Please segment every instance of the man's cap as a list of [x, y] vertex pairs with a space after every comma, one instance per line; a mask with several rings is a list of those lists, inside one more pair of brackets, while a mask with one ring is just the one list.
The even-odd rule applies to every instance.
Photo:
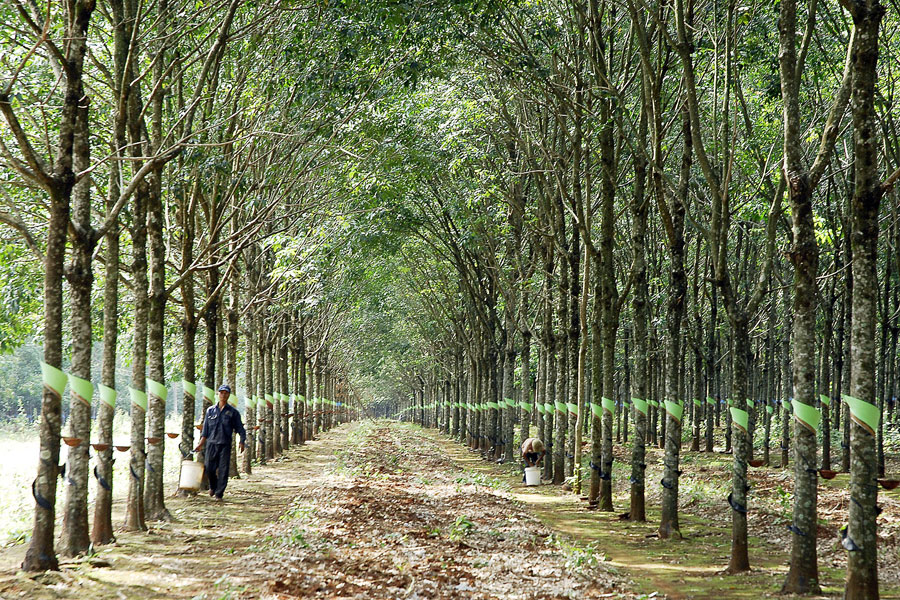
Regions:
[[218, 389], [219, 392], [225, 391], [229, 393], [229, 395], [232, 391], [229, 385], [225, 384], [222, 384]]

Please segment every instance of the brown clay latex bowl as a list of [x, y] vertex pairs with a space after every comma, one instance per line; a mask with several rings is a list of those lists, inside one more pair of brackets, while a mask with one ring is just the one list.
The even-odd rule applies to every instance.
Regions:
[[824, 469], [820, 469], [819, 474], [823, 479], [830, 480], [836, 477], [837, 473], [836, 471]]
[[755, 459], [748, 461], [750, 466], [755, 467], [761, 467], [765, 465], [765, 460], [763, 459]]
[[175, 439], [181, 434], [177, 433], [168, 433], [167, 431], [166, 435], [171, 439]]
[[110, 447], [109, 444], [95, 443], [91, 444], [92, 448], [97, 451], [104, 451], [108, 449]]
[[129, 449], [130, 451], [130, 445], [128, 446], [123, 446], [117, 445], [115, 446], [116, 450], [117, 450], [121, 452], [127, 452]]
[[62, 437], [63, 441], [70, 447], [77, 447], [82, 442], [82, 438], [70, 437]]
[[159, 444], [162, 440], [162, 438], [154, 437], [147, 437], [146, 439], [149, 444], [154, 445]]
[[892, 490], [897, 488], [900, 484], [900, 480], [878, 479], [878, 483], [886, 490]]

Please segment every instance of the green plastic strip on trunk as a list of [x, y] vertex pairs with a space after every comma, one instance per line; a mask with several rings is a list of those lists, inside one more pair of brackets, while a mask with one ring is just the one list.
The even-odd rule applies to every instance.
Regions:
[[487, 407], [490, 409], [495, 409], [493, 410], [499, 409], [499, 405], [498, 402], [494, 402], [492, 401], [487, 403]]
[[770, 415], [774, 413], [774, 407], [771, 405], [767, 404], [766, 409], [767, 413], [771, 414]]
[[737, 408], [731, 406], [730, 411], [734, 424], [740, 428], [746, 433], [748, 430], [749, 415], [747, 411]]
[[61, 370], [42, 361], [40, 364], [42, 373], [43, 384], [56, 393], [61, 399], [68, 380], [66, 374]]
[[793, 413], [796, 420], [809, 429], [814, 432], [818, 431], [819, 426], [821, 419], [821, 413], [814, 407], [792, 399], [791, 404], [793, 408]]
[[554, 406], [553, 403], [544, 403], [544, 410], [545, 414], [552, 414], [554, 410]]
[[830, 406], [831, 401], [829, 396], [822, 394], [820, 394], [820, 401], [822, 405], [826, 406]]
[[274, 400], [274, 399], [271, 393], [266, 393], [265, 396], [265, 400], [267, 404], [268, 405], [272, 405]]
[[165, 385], [148, 378], [146, 381], [147, 389], [148, 393], [153, 395], [161, 400], [165, 402], [167, 398], [168, 391]]
[[117, 394], [116, 390], [100, 383], [99, 388], [99, 393], [101, 401], [110, 407], [114, 409], [116, 401]]
[[577, 403], [566, 403], [567, 408], [569, 413], [577, 415], [578, 411], [578, 407]]
[[233, 395], [229, 395], [228, 402], [231, 406], [236, 407], [237, 407], [237, 397]]
[[604, 410], [610, 412], [608, 413], [615, 414], [615, 402], [607, 397], [601, 397], [601, 405]]
[[658, 401], [652, 399], [648, 401], [649, 406], [653, 407], [654, 408], [658, 408]]
[[532, 405], [533, 404], [522, 401], [521, 403], [520, 401], [520, 408], [526, 412], [531, 412], [532, 410]]
[[190, 397], [196, 398], [196, 384], [183, 380], [182, 385], [186, 394], [192, 396]]
[[253, 398], [251, 397], [245, 397], [244, 400], [245, 407], [248, 411], [249, 410], [254, 408], [253, 402]]
[[545, 412], [544, 405], [541, 403], [537, 403], [536, 406], [537, 409], [540, 414], [544, 414]]
[[698, 398], [694, 398], [693, 401], [694, 404], [698, 406], [702, 406], [703, 403], [701, 399]]
[[306, 403], [306, 399], [304, 395], [301, 394], [297, 396], [297, 401], [300, 403]]
[[93, 396], [93, 386], [91, 382], [82, 378], [69, 374], [68, 379], [71, 391], [75, 396], [77, 398], [90, 408]]
[[594, 417], [601, 418], [603, 413], [603, 408], [601, 404], [591, 402], [590, 404], [592, 413]]
[[129, 387], [129, 391], [131, 399], [132, 404], [136, 406], [146, 412], [148, 400], [147, 399], [147, 394], [144, 392], [136, 389], [132, 387]]
[[730, 407], [733, 405], [732, 400], [730, 398], [726, 400], [726, 405]]
[[880, 417], [879, 411], [876, 405], [849, 395], [843, 395], [844, 401], [848, 404], [852, 418], [855, 422], [869, 431], [873, 436], [878, 428]]
[[707, 403], [710, 404], [715, 404], [715, 399], [711, 397], [707, 397]]
[[214, 402], [215, 394], [214, 390], [204, 385], [203, 388], [203, 397], [211, 402]]
[[566, 411], [566, 406], [565, 402], [561, 402], [557, 401], [555, 403], [555, 408], [558, 413], [563, 413], [563, 415]]
[[634, 405], [636, 410], [642, 414], [646, 416], [648, 413], [648, 402], [644, 400], [637, 398], [632, 398], [632, 402]]
[[683, 414], [683, 408], [680, 403], [666, 400], [664, 403], [667, 414], [671, 417], [680, 422], [682, 418]]

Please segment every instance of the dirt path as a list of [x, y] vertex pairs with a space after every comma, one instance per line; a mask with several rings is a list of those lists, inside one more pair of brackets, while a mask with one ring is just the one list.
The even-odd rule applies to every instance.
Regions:
[[632, 584], [611, 569], [592, 546], [580, 546], [556, 534], [512, 500], [510, 485], [463, 467], [445, 453], [441, 442], [411, 426], [383, 422], [344, 425], [241, 480], [231, 480], [224, 504], [216, 504], [207, 496], [168, 499], [174, 522], [154, 524], [148, 534], [120, 534], [117, 545], [102, 548], [94, 557], [62, 563], [60, 572], [29, 576], [15, 571], [25, 547], [0, 551], [0, 598], [193, 599], [266, 598], [585, 598], [629, 597]]

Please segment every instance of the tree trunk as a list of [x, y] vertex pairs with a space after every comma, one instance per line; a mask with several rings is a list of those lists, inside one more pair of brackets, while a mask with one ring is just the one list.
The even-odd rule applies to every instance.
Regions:
[[147, 470], [144, 503], [147, 518], [154, 521], [171, 520], [171, 516], [165, 506], [163, 485], [165, 424], [167, 392], [165, 379], [164, 350], [165, 309], [166, 301], [165, 278], [165, 243], [163, 235], [163, 207], [161, 195], [161, 173], [157, 172], [151, 181], [148, 202], [147, 228], [150, 259], [150, 282], [148, 326], [148, 400], [149, 404], [147, 429], [149, 443], [146, 462]]
[[126, 509], [125, 531], [143, 531], [147, 529], [145, 522], [144, 503], [145, 429], [147, 401], [145, 376], [147, 357], [148, 315], [148, 292], [146, 248], [147, 240], [146, 219], [148, 196], [147, 190], [139, 188], [133, 206], [134, 222], [132, 233], [132, 282], [134, 302], [133, 344], [131, 399], [131, 422], [129, 484]]
[[[116, 405], [116, 365], [118, 334], [118, 291], [120, 251], [119, 226], [114, 222], [106, 234], [104, 299], [103, 312], [103, 353], [101, 369], [101, 383], [107, 389], [101, 389], [97, 420], [98, 442], [104, 448], [97, 451], [97, 462], [94, 473], [97, 485], [91, 540], [95, 547], [115, 542], [111, 519], [113, 475], [113, 422]], [[119, 196], [119, 170], [117, 161], [113, 161], [110, 171], [109, 188], [106, 205], [109, 213]], [[124, 130], [120, 136], [124, 139]]]
[[[67, 490], [60, 541], [60, 553], [64, 556], [77, 556], [88, 552], [90, 547], [87, 499], [90, 455], [91, 409], [94, 388], [90, 385], [91, 375], [92, 340], [91, 296], [93, 281], [92, 260], [96, 239], [91, 224], [91, 180], [88, 175], [74, 187], [71, 219], [76, 228], [72, 245], [72, 260], [65, 273], [69, 282], [71, 303], [72, 355], [70, 382], [71, 397], [69, 419], [69, 436], [79, 440], [76, 446], [69, 448], [64, 477]], [[79, 106], [73, 150], [73, 167], [76, 172], [82, 172], [90, 166], [90, 147], [88, 117], [88, 106]]]
[[[36, 478], [31, 487], [36, 503], [31, 541], [22, 566], [25, 571], [40, 571], [59, 568], [54, 547], [55, 507], [60, 441], [62, 395], [65, 386], [59, 369], [62, 365], [62, 326], [63, 306], [62, 293], [66, 240], [68, 230], [71, 195], [74, 182], [73, 162], [73, 150], [79, 106], [84, 95], [82, 78], [84, 58], [87, 46], [87, 31], [94, 5], [90, 0], [69, 3], [71, 13], [67, 15], [66, 40], [68, 66], [64, 104], [60, 121], [58, 148], [52, 175], [52, 188], [50, 192], [48, 232], [46, 251], [44, 258], [44, 291], [43, 363], [47, 365], [42, 395], [40, 434], [40, 459]], [[0, 98], [0, 108], [7, 120], [14, 119], [8, 97], [4, 93]]]
[[[734, 574], [750, 570], [748, 548], [747, 509], [747, 471], [750, 452], [749, 447], [752, 443], [749, 433], [743, 426], [735, 422], [732, 434], [733, 454], [734, 458], [733, 463], [732, 489], [730, 498], [732, 509], [732, 544], [728, 572]], [[747, 368], [750, 357], [748, 319], [737, 307], [732, 307], [730, 318], [734, 345], [732, 395], [734, 409], [747, 412], [747, 386], [748, 378]]]
[[878, 170], [878, 129], [874, 105], [879, 51], [879, 28], [885, 11], [878, 0], [858, 0], [850, 5], [856, 32], [857, 48], [853, 58], [852, 103], [855, 160], [854, 171], [855, 189], [851, 204], [851, 241], [853, 287], [851, 333], [851, 401], [850, 411], [852, 416], [850, 448], [850, 511], [845, 543], [849, 547], [847, 580], [844, 597], [848, 599], [878, 599], [876, 499], [878, 487], [872, 484], [877, 475], [875, 436], [877, 416], [871, 417], [865, 412], [875, 410], [875, 333], [877, 294], [877, 243], [879, 230], [878, 217], [881, 199], [883, 193]]

